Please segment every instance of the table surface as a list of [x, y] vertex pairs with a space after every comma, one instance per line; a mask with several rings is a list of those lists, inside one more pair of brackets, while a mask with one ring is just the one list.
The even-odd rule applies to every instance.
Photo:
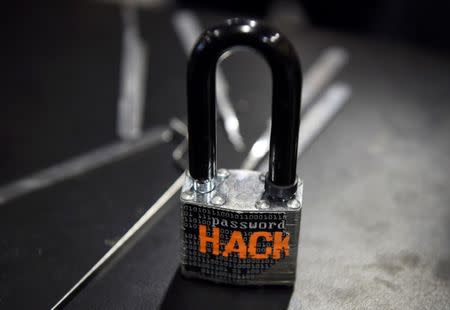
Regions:
[[[242, 309], [252, 307], [269, 309], [450, 309], [450, 138], [450, 59], [443, 53], [374, 38], [317, 30], [291, 18], [282, 19], [275, 15], [267, 18], [290, 38], [298, 51], [305, 71], [325, 47], [342, 46], [350, 53], [349, 63], [337, 79], [352, 86], [352, 99], [300, 159], [298, 170], [305, 184], [297, 283], [293, 289], [272, 287], [239, 288], [185, 280], [179, 276], [179, 197], [173, 197], [164, 207], [67, 305], [66, 309]], [[14, 20], [6, 30], [8, 46], [3, 62], [0, 132], [4, 145], [0, 159], [0, 187], [36, 171], [116, 141], [115, 124], [120, 69], [121, 33], [120, 10], [116, 5], [84, 3], [46, 7], [27, 11], [22, 20]], [[137, 220], [181, 174], [169, 158], [175, 144], [161, 141], [137, 153], [38, 191], [17, 198], [0, 205], [0, 309], [48, 309], [70, 289]], [[171, 24], [172, 8], [140, 10], [142, 35], [148, 43], [149, 57], [144, 126], [147, 130], [166, 125], [172, 116], [184, 118], [186, 113], [185, 76], [186, 57]], [[262, 59], [249, 52], [238, 52], [223, 64], [246, 144], [251, 145], [263, 130], [269, 116], [270, 98], [270, 74]], [[246, 154], [234, 152], [220, 125], [218, 129], [219, 167], [238, 168]], [[205, 26], [220, 22], [226, 16], [208, 12], [197, 12]]]

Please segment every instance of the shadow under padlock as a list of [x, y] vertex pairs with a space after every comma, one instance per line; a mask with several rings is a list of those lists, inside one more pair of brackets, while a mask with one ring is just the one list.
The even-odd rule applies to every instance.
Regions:
[[239, 310], [243, 309], [274, 310], [278, 310], [287, 309], [290, 301], [293, 290], [293, 286], [236, 286], [213, 283], [201, 280], [187, 279], [182, 276], [179, 267], [167, 291], [160, 309], [162, 310], [185, 309], [206, 310]]

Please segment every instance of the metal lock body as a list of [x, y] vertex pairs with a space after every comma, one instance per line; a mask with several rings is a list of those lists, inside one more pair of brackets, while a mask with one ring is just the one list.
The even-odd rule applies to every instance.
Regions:
[[[298, 133], [300, 121], [301, 75], [300, 65], [294, 49], [290, 43], [281, 33], [254, 20], [232, 19], [223, 24], [205, 31], [195, 45], [188, 64], [188, 86], [189, 170], [181, 193], [182, 235], [181, 271], [184, 276], [231, 284], [250, 285], [276, 284], [291, 285], [295, 280], [302, 202], [302, 182], [298, 181], [296, 173]], [[217, 63], [223, 53], [234, 46], [251, 47], [263, 56], [271, 68], [273, 85], [272, 124], [268, 171], [265, 175], [249, 170], [216, 170], [215, 73]]]

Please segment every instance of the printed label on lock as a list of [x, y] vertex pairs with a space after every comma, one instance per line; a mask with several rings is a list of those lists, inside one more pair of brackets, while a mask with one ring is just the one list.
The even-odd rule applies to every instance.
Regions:
[[242, 279], [254, 279], [257, 274], [269, 269], [275, 264], [289, 255], [289, 243], [290, 235], [285, 231], [286, 219], [286, 213], [266, 213], [262, 214], [244, 213], [240, 214], [192, 205], [183, 205], [184, 239], [186, 270], [202, 274], [209, 277], [222, 278], [230, 281]]
[[[262, 192], [262, 183], [254, 172], [233, 171], [228, 179], [219, 185], [218, 193], [222, 189], [228, 193], [228, 198], [238, 204], [233, 206], [225, 205], [221, 207], [208, 206], [186, 203], [182, 205], [182, 269], [184, 274], [220, 282], [240, 284], [256, 284], [270, 282], [274, 284], [290, 284], [295, 277], [295, 263], [297, 255], [298, 237], [301, 209], [294, 210], [287, 207], [274, 207], [277, 211], [256, 209], [255, 204], [238, 209], [239, 201], [233, 194], [239, 192], [231, 189], [230, 185], [241, 192], [240, 197], [246, 204], [249, 199], [242, 197], [242, 192], [249, 193], [246, 189], [250, 183], [258, 182]], [[247, 173], [247, 186], [234, 187], [237, 174], [240, 178]]]

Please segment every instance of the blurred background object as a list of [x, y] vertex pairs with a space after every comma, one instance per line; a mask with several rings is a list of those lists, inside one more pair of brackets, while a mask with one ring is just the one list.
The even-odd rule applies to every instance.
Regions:
[[259, 1], [241, 1], [235, 0], [229, 1], [187, 0], [179, 0], [176, 2], [183, 6], [226, 10], [232, 14], [241, 14], [258, 17], [264, 17], [271, 13], [274, 7], [279, 5], [292, 8], [296, 4], [300, 9], [295, 10], [304, 14], [312, 25], [326, 29], [372, 35], [378, 35], [386, 38], [397, 39], [412, 42], [418, 45], [422, 45], [448, 49], [450, 45], [448, 30], [450, 26], [447, 16], [450, 6], [449, 1], [439, 0], [426, 1], [420, 0], [375, 0], [365, 1], [351, 0], [337, 1], [315, 0], [291, 0], [273, 1], [269, 0]]

